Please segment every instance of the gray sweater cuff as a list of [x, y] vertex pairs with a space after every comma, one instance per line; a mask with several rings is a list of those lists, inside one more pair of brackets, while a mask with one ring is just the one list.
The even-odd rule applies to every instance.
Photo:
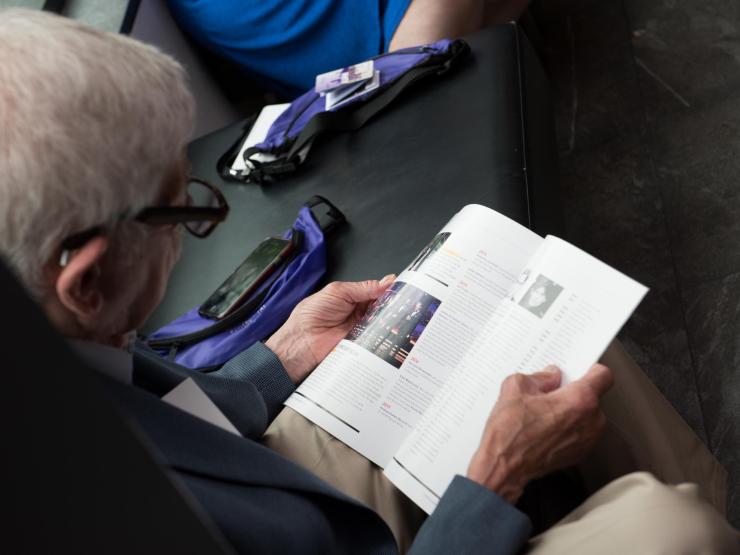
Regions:
[[229, 361], [221, 369], [219, 374], [224, 377], [242, 380], [247, 380], [253, 384], [262, 395], [267, 406], [269, 422], [281, 411], [284, 402], [295, 389], [295, 385], [290, 379], [284, 367], [276, 355], [262, 343], [258, 342]]

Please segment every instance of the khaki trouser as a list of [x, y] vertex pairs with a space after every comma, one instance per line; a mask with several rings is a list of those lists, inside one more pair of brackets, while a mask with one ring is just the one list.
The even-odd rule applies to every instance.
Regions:
[[[740, 535], [724, 521], [726, 472], [634, 362], [615, 340], [601, 360], [614, 371], [615, 385], [601, 402], [609, 424], [602, 439], [589, 457], [577, 468], [582, 480], [592, 496], [553, 527], [531, 539], [526, 552], [534, 554], [577, 553], [740, 553]], [[263, 436], [266, 445], [313, 472], [346, 494], [372, 507], [389, 524], [402, 552], [407, 550], [425, 517], [424, 513], [393, 486], [378, 467], [291, 409], [285, 408]]]

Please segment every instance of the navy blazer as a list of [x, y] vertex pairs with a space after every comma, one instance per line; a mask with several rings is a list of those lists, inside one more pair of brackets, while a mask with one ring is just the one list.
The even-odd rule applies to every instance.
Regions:
[[[157, 447], [166, 466], [170, 467], [199, 502], [239, 553], [398, 553], [394, 537], [385, 523], [373, 510], [343, 494], [310, 472], [263, 446], [258, 441], [294, 387], [276, 356], [265, 345], [257, 344], [227, 363], [220, 370], [205, 374], [190, 370], [164, 360], [140, 344], [134, 357], [134, 387], [109, 380], [107, 386], [125, 413], [136, 421]], [[530, 536], [531, 524], [527, 517], [492, 492], [458, 475], [443, 496], [438, 506], [419, 531], [410, 553], [415, 554], [488, 552], [502, 554], [515, 554]], [[192, 378], [244, 436], [239, 437], [163, 402], [159, 398], [188, 377]]]

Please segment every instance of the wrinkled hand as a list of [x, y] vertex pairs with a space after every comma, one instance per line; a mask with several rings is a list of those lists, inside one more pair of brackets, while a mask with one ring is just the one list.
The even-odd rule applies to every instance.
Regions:
[[613, 384], [612, 372], [603, 365], [595, 364], [583, 378], [558, 389], [561, 379], [560, 370], [553, 366], [532, 375], [514, 374], [503, 382], [500, 396], [489, 417], [478, 449], [472, 459], [468, 471], [469, 478], [485, 486], [513, 504], [521, 495], [525, 485], [531, 480], [575, 463], [591, 448], [603, 431], [606, 420], [599, 407], [599, 399]]
[[363, 315], [371, 302], [381, 295], [395, 279], [395, 275], [387, 275], [381, 281], [371, 280], [360, 282], [333, 282], [298, 304], [284, 325], [273, 334], [265, 343], [279, 358], [293, 382], [297, 384], [311, 372], [347, 334]]

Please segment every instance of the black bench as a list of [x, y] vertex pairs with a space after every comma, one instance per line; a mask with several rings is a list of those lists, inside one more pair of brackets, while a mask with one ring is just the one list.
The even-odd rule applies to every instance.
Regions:
[[291, 225], [301, 205], [315, 193], [327, 197], [346, 214], [349, 224], [331, 241], [328, 280], [353, 280], [373, 278], [401, 271], [442, 225], [463, 205], [477, 202], [495, 209], [542, 234], [560, 232], [561, 220], [557, 188], [557, 154], [547, 81], [539, 59], [520, 27], [512, 23], [490, 28], [467, 38], [473, 54], [459, 69], [438, 80], [425, 81], [402, 95], [394, 105], [356, 132], [317, 139], [306, 163], [295, 175], [273, 184], [262, 186], [226, 183], [217, 176], [216, 161], [238, 138], [245, 124], [241, 121], [193, 142], [189, 150], [194, 173], [221, 186], [233, 210], [228, 219], [207, 240], [186, 239], [183, 255], [172, 276], [167, 296], [144, 330], [149, 332], [203, 301], [264, 237], [282, 232]]

